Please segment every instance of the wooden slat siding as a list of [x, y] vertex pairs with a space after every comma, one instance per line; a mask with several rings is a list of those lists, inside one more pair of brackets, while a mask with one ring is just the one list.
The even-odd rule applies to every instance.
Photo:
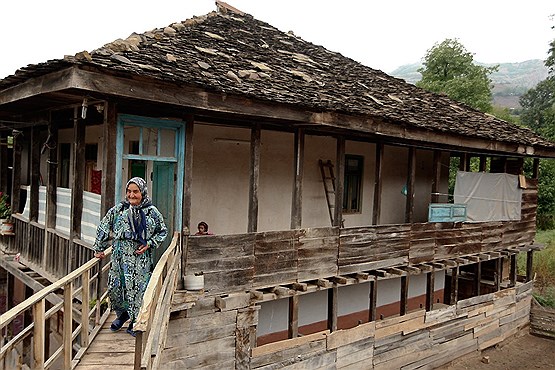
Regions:
[[240, 235], [216, 236], [207, 236], [189, 237], [188, 242], [186, 264], [183, 271], [184, 275], [204, 272], [205, 288], [210, 294], [225, 293], [251, 288], [253, 283], [254, 271], [254, 252], [255, 234], [238, 234]]
[[530, 330], [532, 334], [536, 335], [555, 339], [555, 310], [547, 308], [534, 304], [532, 307], [530, 319]]
[[435, 252], [436, 238], [436, 224], [432, 223], [416, 223], [411, 225], [411, 231], [409, 255], [409, 263], [414, 264], [433, 261]]
[[373, 343], [374, 341], [373, 336], [362, 340], [339, 347], [336, 352], [336, 369], [363, 369], [369, 365], [373, 360], [374, 348]]
[[266, 287], [282, 284], [292, 283], [297, 281], [298, 258], [298, 242], [300, 230], [289, 230], [287, 231], [277, 231], [257, 233], [255, 237], [254, 259], [254, 281], [253, 283], [255, 288]]
[[298, 244], [298, 280], [303, 281], [315, 279], [323, 277], [334, 276], [338, 274], [337, 261], [337, 251], [339, 243], [339, 228], [315, 228], [303, 229], [299, 235]]
[[[300, 362], [301, 359], [310, 357], [321, 353], [326, 350], [326, 336], [322, 335], [319, 339], [306, 342], [300, 339], [298, 340], [292, 340], [292, 342], [300, 342], [299, 344], [285, 347], [285, 348], [277, 351], [273, 351], [259, 355], [253, 355], [250, 363], [251, 369], [256, 369], [260, 368], [265, 369], [277, 369]], [[303, 366], [298, 368], [303, 369]], [[309, 369], [306, 366], [305, 369]]]
[[496, 221], [492, 222], [481, 223], [483, 239], [482, 237], [482, 252], [491, 251], [497, 250], [502, 248], [503, 228], [503, 222]]
[[249, 308], [237, 310], [236, 339], [236, 364], [235, 369], [250, 369], [249, 365], [251, 350], [255, 346], [256, 340], [256, 326], [258, 323], [258, 308], [250, 307]]
[[480, 252], [482, 248], [482, 234], [483, 230], [481, 226], [477, 226], [473, 224], [457, 224], [457, 228], [439, 230], [436, 234], [436, 245], [435, 258], [438, 259], [448, 258], [457, 255], [471, 254]]

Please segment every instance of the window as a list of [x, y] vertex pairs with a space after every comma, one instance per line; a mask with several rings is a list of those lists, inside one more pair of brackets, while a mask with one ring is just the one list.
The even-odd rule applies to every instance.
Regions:
[[363, 167], [363, 157], [355, 155], [346, 155], [345, 158], [344, 192], [343, 197], [343, 211], [349, 213], [361, 212], [362, 195]]

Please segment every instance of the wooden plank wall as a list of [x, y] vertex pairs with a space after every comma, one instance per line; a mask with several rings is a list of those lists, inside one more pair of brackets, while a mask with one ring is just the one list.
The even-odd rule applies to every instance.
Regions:
[[439, 304], [431, 311], [419, 309], [403, 315], [361, 324], [353, 328], [331, 332], [329, 330], [255, 347], [255, 329], [258, 322], [258, 306], [249, 304], [249, 300], [233, 300], [229, 306], [216, 308], [214, 298], [205, 297], [186, 310], [177, 311], [172, 314], [168, 335], [162, 361], [168, 369], [217, 369], [224, 368], [247, 369], [275, 369], [279, 368], [304, 369], [394, 369], [436, 368], [451, 361], [458, 357], [493, 346], [514, 335], [528, 325], [531, 305], [533, 282], [519, 283], [515, 287], [459, 301], [453, 306]]
[[542, 307], [537, 303], [533, 303], [532, 307], [530, 321], [530, 332], [535, 335], [555, 339], [555, 309], [550, 308]]

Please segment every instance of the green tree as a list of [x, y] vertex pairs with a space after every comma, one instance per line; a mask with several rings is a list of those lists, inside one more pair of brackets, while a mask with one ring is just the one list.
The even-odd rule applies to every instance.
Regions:
[[440, 44], [436, 44], [428, 51], [423, 61], [423, 66], [418, 71], [422, 74], [422, 78], [416, 85], [432, 92], [443, 93], [455, 100], [466, 104], [475, 109], [485, 112], [490, 112], [492, 108], [492, 87], [489, 75], [498, 69], [499, 66], [485, 67], [474, 64], [473, 54], [467, 51], [464, 46], [455, 39], [446, 39]]

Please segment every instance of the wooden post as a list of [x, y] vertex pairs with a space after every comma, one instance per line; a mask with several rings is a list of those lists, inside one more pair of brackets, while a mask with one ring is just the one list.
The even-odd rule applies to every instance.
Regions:
[[482, 265], [481, 261], [478, 261], [475, 265], [474, 287], [475, 296], [477, 296], [481, 294], [481, 275]]
[[512, 287], [516, 286], [517, 276], [517, 255], [513, 253], [510, 257], [510, 287]]
[[[33, 347], [32, 342], [32, 338], [29, 336], [25, 336], [22, 342], [21, 355], [24, 363], [31, 363], [31, 351]], [[30, 326], [33, 322], [33, 318], [31, 310], [25, 310], [23, 316], [23, 326], [25, 327]], [[29, 298], [34, 294], [34, 290], [28, 286], [25, 286], [25, 299]]]
[[538, 179], [539, 175], [539, 168], [540, 162], [539, 158], [534, 158], [533, 161], [533, 165], [532, 178], [534, 179]]
[[433, 155], [433, 169], [432, 192], [431, 203], [439, 203], [439, 193], [441, 177], [441, 150], [434, 150]]
[[406, 314], [407, 313], [408, 303], [409, 278], [408, 274], [403, 276], [401, 276], [401, 284], [400, 305], [400, 315], [402, 316]]
[[116, 200], [115, 178], [116, 170], [116, 149], [117, 127], [117, 115], [116, 104], [106, 101], [104, 111], [103, 136], [103, 147], [102, 179], [101, 190], [102, 195], [101, 200], [101, 216], [105, 215], [108, 210], [115, 204]]
[[372, 224], [374, 225], [378, 225], [380, 221], [381, 207], [382, 183], [383, 160], [384, 152], [384, 145], [381, 143], [377, 143], [376, 146], [375, 172], [374, 197], [373, 203]]
[[141, 364], [142, 360], [143, 346], [143, 332], [139, 331], [137, 332], [136, 333], [135, 342], [134, 363], [134, 370], [141, 370], [142, 368]]
[[405, 216], [405, 223], [413, 223], [414, 203], [415, 186], [416, 168], [416, 151], [414, 147], [409, 147], [408, 162], [407, 187], [406, 205]]
[[12, 175], [11, 204], [12, 213], [18, 213], [20, 208], [20, 198], [21, 178], [21, 174], [22, 168], [21, 163], [22, 143], [23, 139], [22, 132], [18, 131], [13, 140], [13, 156], [12, 171]]
[[299, 295], [294, 295], [289, 298], [289, 306], [288, 329], [288, 338], [296, 338], [298, 335], [298, 309]]
[[369, 294], [369, 316], [368, 321], [371, 322], [376, 320], [377, 298], [377, 281], [374, 277], [374, 279], [370, 281]]
[[[33, 317], [34, 321], [33, 336], [33, 362], [32, 369], [44, 369], [45, 355], [45, 299], [42, 299], [33, 305]], [[71, 367], [66, 367], [66, 369], [71, 369]]]
[[496, 267], [495, 276], [495, 290], [500, 292], [501, 288], [502, 277], [503, 265], [503, 257], [502, 257], [495, 259], [495, 269]]
[[75, 254], [75, 245], [72, 240], [81, 238], [81, 227], [83, 208], [84, 187], [86, 171], [85, 142], [86, 128], [85, 121], [79, 119], [80, 112], [78, 108], [74, 108], [74, 134], [73, 169], [71, 205], [70, 220], [70, 237], [68, 259], [68, 272], [78, 267], [77, 258]]
[[[8, 193], [8, 189], [12, 186], [7, 182], [9, 182], [8, 177], [9, 169], [10, 165], [8, 163], [8, 150], [7, 145], [0, 145], [0, 192]], [[0, 140], [7, 142], [7, 138], [8, 134], [0, 133]]]
[[[184, 185], [183, 204], [182, 212], [183, 216], [183, 228], [185, 234], [190, 234], [192, 225], [191, 224], [192, 184], [193, 178], [193, 156], [194, 152], [193, 148], [194, 128], [195, 123], [193, 115], [188, 115], [185, 119], [185, 164], [184, 177], [183, 181]], [[186, 253], [183, 253], [182, 258], [184, 262], [186, 258]], [[185, 267], [185, 264], [181, 265]]]
[[250, 163], [249, 199], [248, 214], [248, 225], [247, 232], [257, 232], [258, 212], [258, 191], [260, 171], [260, 145], [261, 131], [260, 126], [258, 123], [251, 131]]
[[487, 161], [487, 157], [483, 155], [480, 155], [479, 160], [480, 160], [479, 165], [479, 171], [482, 172], [486, 172]]
[[39, 210], [39, 196], [40, 174], [40, 153], [41, 147], [40, 130], [36, 126], [32, 128], [31, 137], [30, 172], [30, 183], [29, 202], [30, 206], [29, 213], [29, 220], [35, 222], [38, 220]]
[[458, 282], [459, 266], [458, 266], [451, 269], [452, 274], [451, 275], [451, 280], [450, 301], [450, 305], [455, 305], [458, 299]]
[[295, 130], [294, 139], [294, 172], [293, 191], [291, 213], [291, 229], [299, 229], [302, 225], [302, 194], [304, 171], [304, 144], [305, 138], [304, 131], [301, 127]]
[[[15, 292], [14, 287], [15, 289], [15, 280], [14, 275], [13, 275], [9, 272], [7, 272], [7, 303], [6, 301], [7, 308], [6, 312], [10, 310], [11, 308], [15, 307], [14, 292]], [[8, 325], [6, 335], [8, 339], [12, 339], [14, 331], [13, 322], [9, 324]]]
[[526, 274], [526, 280], [527, 282], [532, 280], [533, 278], [533, 250], [531, 250], [527, 252]]
[[434, 300], [435, 282], [435, 278], [434, 271], [431, 271], [426, 274], [426, 308], [425, 306], [426, 311], [431, 311], [433, 308]]
[[345, 163], [345, 141], [344, 137], [340, 136], [337, 139], [336, 155], [336, 159], [337, 167], [336, 165], [335, 184], [335, 195], [334, 220], [333, 226], [338, 227], [343, 227], [343, 195], [344, 185]]
[[81, 347], [87, 347], [89, 344], [89, 313], [90, 291], [90, 268], [83, 273], [82, 278], [82, 297], [81, 320], [81, 331], [80, 335], [81, 343]]
[[328, 289], [328, 319], [327, 325], [328, 329], [332, 332], [337, 330], [338, 310], [338, 286], [333, 287]]
[[58, 154], [58, 122], [55, 120], [51, 120], [48, 127], [49, 133], [48, 145], [47, 176], [48, 176], [46, 192], [46, 235], [45, 240], [47, 240], [48, 230], [55, 228], [56, 224], [57, 202], [57, 186]]
[[73, 321], [72, 312], [73, 286], [71, 281], [65, 285], [63, 289], [64, 291], [64, 296], [63, 327], [62, 343], [63, 349], [63, 368], [67, 370], [71, 369], [72, 359], [72, 346], [73, 342], [72, 337], [72, 325]]

